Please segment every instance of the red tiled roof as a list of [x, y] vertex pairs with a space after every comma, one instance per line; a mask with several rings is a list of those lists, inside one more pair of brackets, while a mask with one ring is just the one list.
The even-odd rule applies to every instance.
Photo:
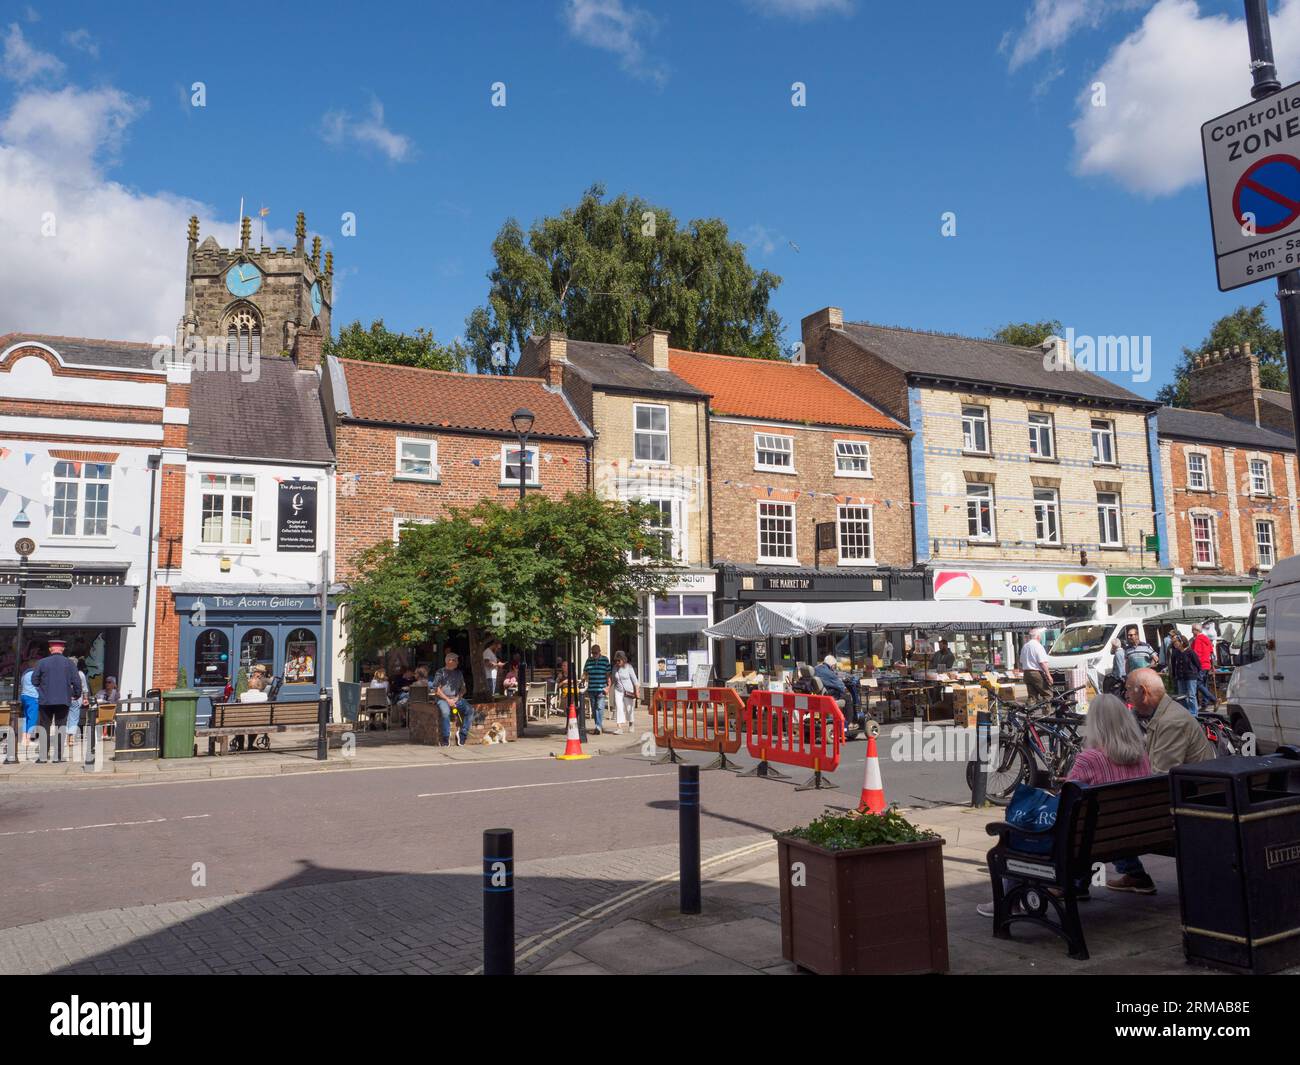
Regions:
[[582, 439], [587, 435], [563, 398], [545, 387], [543, 379], [447, 372], [340, 358], [339, 363], [345, 373], [352, 418], [434, 428], [438, 427], [513, 434], [510, 415], [522, 406], [531, 410], [535, 416], [533, 435]]
[[902, 425], [875, 407], [855, 395], [812, 365], [798, 365], [783, 361], [725, 356], [670, 349], [669, 364], [671, 372], [712, 396], [711, 409], [717, 414], [784, 422], [819, 424], [877, 430], [902, 430]]

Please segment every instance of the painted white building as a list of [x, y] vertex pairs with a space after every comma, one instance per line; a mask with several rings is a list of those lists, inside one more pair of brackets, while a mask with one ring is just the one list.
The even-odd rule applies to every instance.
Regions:
[[[334, 471], [319, 396], [319, 379], [315, 366], [301, 369], [288, 357], [262, 357], [256, 380], [245, 379], [236, 368], [193, 372], [180, 550], [160, 580], [169, 589], [176, 622], [175, 662], [167, 665], [211, 698], [236, 679], [239, 670], [261, 665], [284, 681], [280, 699], [315, 699], [323, 682], [333, 689], [335, 647], [334, 601], [327, 596], [325, 636], [321, 639], [321, 580], [333, 581]], [[205, 715], [207, 700], [200, 702], [200, 717]]]
[[[25, 537], [36, 542], [32, 562], [70, 565], [71, 586], [32, 589], [26, 606], [56, 615], [25, 619], [22, 658], [45, 653], [49, 637], [67, 639], [69, 653], [85, 659], [92, 690], [99, 690], [106, 675], [117, 676], [122, 692], [141, 694], [147, 686], [151, 625], [148, 582], [151, 519], [150, 500], [158, 495], [158, 466], [166, 434], [185, 423], [187, 411], [167, 406], [167, 375], [150, 346], [144, 344], [21, 334], [0, 337], [0, 562], [7, 569], [18, 560], [16, 542]], [[12, 692], [17, 612], [0, 608], [0, 699]], [[13, 576], [0, 572], [0, 590], [13, 583]]]

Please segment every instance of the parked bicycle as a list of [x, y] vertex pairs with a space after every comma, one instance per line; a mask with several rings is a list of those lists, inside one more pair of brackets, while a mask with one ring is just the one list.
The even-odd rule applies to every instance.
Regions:
[[[1083, 688], [1075, 688], [1023, 706], [991, 694], [993, 702], [991, 721], [997, 729], [997, 742], [986, 776], [985, 793], [989, 801], [1001, 806], [1009, 801], [1019, 783], [1040, 780], [1045, 787], [1056, 788], [1064, 782], [1083, 743], [1081, 730], [1086, 718], [1072, 709], [1074, 696]], [[967, 786], [974, 790], [976, 773], [981, 770], [977, 759], [967, 764]]]

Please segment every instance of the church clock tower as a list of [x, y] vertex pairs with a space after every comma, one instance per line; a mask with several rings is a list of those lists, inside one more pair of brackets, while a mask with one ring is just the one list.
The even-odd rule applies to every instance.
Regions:
[[241, 218], [240, 247], [232, 249], [221, 248], [211, 235], [200, 244], [198, 217], [191, 217], [188, 229], [187, 273], [182, 333], [187, 337], [224, 339], [230, 351], [271, 355], [293, 354], [299, 333], [314, 333], [329, 338], [333, 274], [333, 253], [326, 253], [322, 266], [320, 237], [313, 238], [310, 255], [305, 251], [306, 215], [297, 213], [294, 248], [250, 246], [251, 218]]

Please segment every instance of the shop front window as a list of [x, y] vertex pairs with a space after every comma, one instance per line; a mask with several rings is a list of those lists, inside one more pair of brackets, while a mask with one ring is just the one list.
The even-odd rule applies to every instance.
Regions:
[[317, 637], [313, 629], [299, 628], [291, 631], [286, 638], [284, 678], [286, 683], [315, 683], [317, 679]]
[[244, 634], [240, 641], [239, 659], [240, 667], [251, 674], [254, 666], [263, 665], [269, 673], [274, 673], [274, 637], [265, 629], [258, 628], [250, 630]]
[[205, 687], [223, 687], [230, 682], [230, 639], [224, 631], [217, 629], [205, 629], [195, 638], [195, 663], [193, 683]]

